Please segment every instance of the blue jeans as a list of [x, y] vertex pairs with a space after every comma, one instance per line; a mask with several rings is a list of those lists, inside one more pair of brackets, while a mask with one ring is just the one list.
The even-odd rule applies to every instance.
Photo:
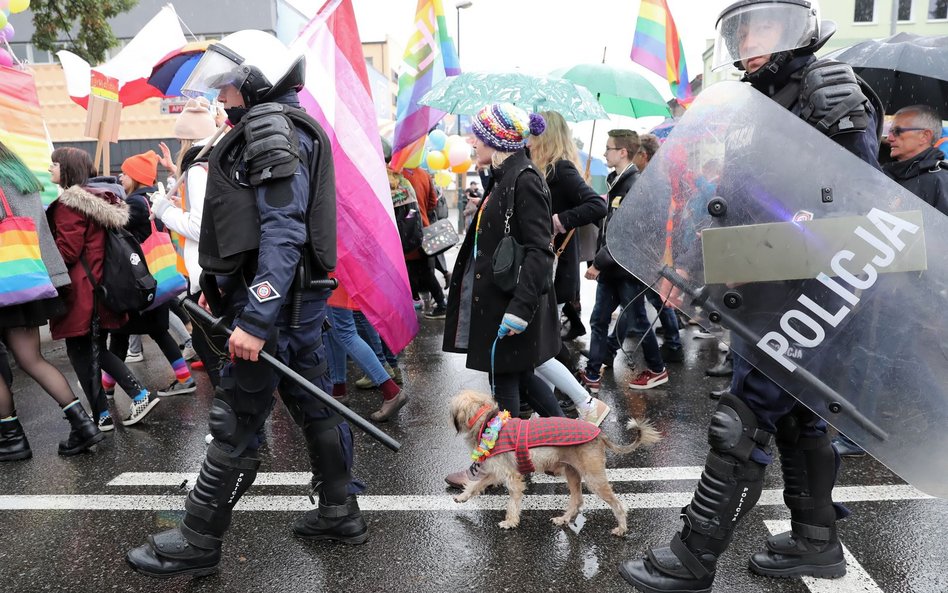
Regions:
[[[646, 291], [646, 297], [658, 313], [659, 321], [664, 331], [664, 344], [673, 350], [680, 350], [682, 346], [677, 315], [674, 308], [665, 304], [662, 295], [653, 290]], [[639, 318], [637, 314], [630, 330], [632, 335], [637, 338], [644, 334], [647, 328], [651, 323], [646, 315]]]
[[371, 347], [379, 362], [383, 365], [387, 363], [393, 368], [398, 367], [398, 358], [387, 346], [381, 339], [376, 330], [361, 311], [353, 311], [353, 315], [358, 333], [367, 344]]
[[[624, 339], [633, 320], [637, 317], [645, 315], [645, 297], [643, 293], [645, 286], [635, 278], [616, 279], [600, 280], [597, 285], [596, 300], [590, 319], [591, 333], [587, 373], [595, 377], [599, 377], [601, 365], [607, 360], [611, 360], [621, 348], [620, 336]], [[665, 369], [655, 334], [649, 325], [642, 342], [643, 353], [649, 370], [657, 373]], [[626, 309], [618, 317], [613, 335], [608, 334], [613, 311], [618, 307]]]
[[330, 373], [333, 384], [344, 384], [346, 380], [346, 369], [347, 355], [352, 358], [356, 363], [377, 386], [390, 379], [386, 370], [376, 357], [372, 349], [359, 335], [356, 329], [353, 313], [350, 309], [329, 307], [330, 331], [326, 333], [329, 356]]

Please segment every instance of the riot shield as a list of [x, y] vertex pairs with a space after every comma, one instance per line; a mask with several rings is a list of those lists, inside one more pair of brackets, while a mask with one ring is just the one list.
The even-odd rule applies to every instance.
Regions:
[[948, 497], [948, 262], [948, 218], [765, 96], [742, 83], [730, 82], [712, 85], [699, 96], [631, 190], [609, 224], [607, 244], [618, 263], [664, 295], [680, 291], [682, 299], [674, 304], [709, 328], [716, 323], [730, 330], [733, 350], [915, 487], [934, 496]]

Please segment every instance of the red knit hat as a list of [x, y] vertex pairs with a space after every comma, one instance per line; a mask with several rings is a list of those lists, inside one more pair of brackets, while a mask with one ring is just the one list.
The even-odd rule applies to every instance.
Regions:
[[156, 180], [159, 157], [153, 150], [149, 150], [148, 152], [132, 156], [125, 160], [121, 167], [121, 171], [137, 182], [143, 185], [148, 186], [154, 185]]

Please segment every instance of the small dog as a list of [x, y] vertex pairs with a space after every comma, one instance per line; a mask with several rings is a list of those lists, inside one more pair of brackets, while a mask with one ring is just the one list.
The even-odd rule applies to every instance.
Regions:
[[[638, 431], [636, 441], [626, 446], [618, 446], [601, 433], [581, 444], [554, 446], [538, 446], [528, 450], [499, 452], [482, 459], [481, 478], [467, 484], [463, 492], [453, 498], [457, 502], [464, 502], [480, 494], [490, 485], [504, 484], [510, 493], [505, 519], [498, 524], [502, 529], [512, 529], [519, 525], [522, 498], [525, 486], [521, 471], [536, 471], [565, 477], [570, 491], [569, 503], [563, 515], [553, 518], [552, 522], [557, 525], [566, 525], [575, 519], [582, 504], [582, 480], [586, 481], [587, 487], [610, 506], [619, 525], [610, 532], [619, 537], [627, 532], [626, 510], [612, 489], [605, 475], [605, 449], [625, 455], [643, 445], [648, 446], [657, 442], [662, 438], [648, 421], [631, 419], [626, 428]], [[463, 433], [472, 448], [477, 447], [487, 422], [498, 412], [498, 407], [491, 396], [466, 389], [451, 400], [450, 413], [458, 434]], [[598, 428], [583, 421], [565, 419], [569, 424], [562, 425], [569, 431], [585, 431], [587, 436], [598, 432]], [[524, 420], [518, 429], [524, 435], [530, 431], [528, 423], [537, 421]], [[502, 449], [500, 439], [494, 449]], [[513, 419], [507, 423], [514, 428]]]

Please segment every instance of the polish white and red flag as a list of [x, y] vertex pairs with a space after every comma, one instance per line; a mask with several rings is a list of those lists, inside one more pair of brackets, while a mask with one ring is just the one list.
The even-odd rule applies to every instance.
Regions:
[[[118, 54], [108, 61], [93, 68], [104, 76], [119, 80], [118, 99], [123, 106], [133, 105], [152, 97], [163, 97], [162, 92], [147, 83], [154, 66], [166, 56], [184, 46], [187, 42], [173, 7], [169, 4], [162, 8]], [[91, 89], [91, 76], [92, 66], [81, 57], [69, 51], [62, 50], [56, 52], [64, 71], [68, 93], [74, 102], [87, 109]]]
[[301, 104], [325, 129], [331, 141], [336, 176], [338, 256], [337, 277], [344, 288], [393, 351], [398, 352], [407, 345], [419, 330], [400, 238], [395, 224], [391, 196], [361, 42], [351, 0], [328, 0], [291, 45], [306, 54], [306, 86], [300, 94]]

